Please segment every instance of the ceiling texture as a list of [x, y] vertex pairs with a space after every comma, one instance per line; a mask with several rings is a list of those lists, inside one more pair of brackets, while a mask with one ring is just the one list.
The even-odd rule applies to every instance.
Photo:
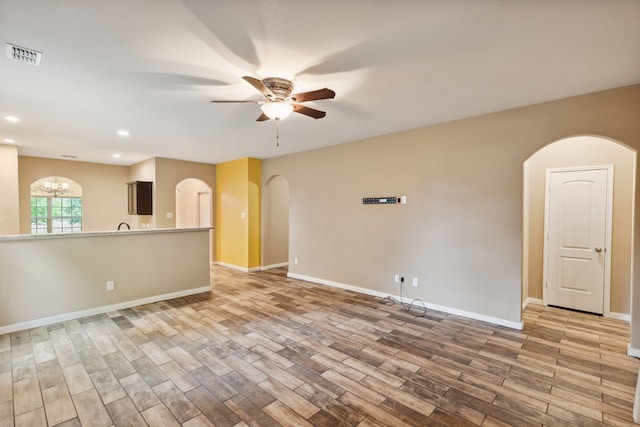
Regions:
[[[138, 0], [0, 0], [0, 41], [27, 48], [43, 53], [39, 67], [2, 57], [0, 61], [0, 143], [14, 143], [22, 155], [130, 165], [154, 156], [216, 164], [243, 157], [267, 158], [596, 91], [640, 83], [640, 0]], [[294, 113], [279, 124], [280, 146], [276, 146], [276, 122], [255, 122], [262, 111], [254, 103], [216, 104], [210, 100], [259, 100], [262, 96], [241, 77], [246, 75], [261, 78], [277, 76], [294, 80], [296, 93], [327, 87], [336, 91], [335, 99], [304, 103], [328, 113], [320, 120]], [[3, 119], [10, 114], [21, 119], [18, 123]], [[116, 135], [119, 129], [129, 130], [128, 138]]]

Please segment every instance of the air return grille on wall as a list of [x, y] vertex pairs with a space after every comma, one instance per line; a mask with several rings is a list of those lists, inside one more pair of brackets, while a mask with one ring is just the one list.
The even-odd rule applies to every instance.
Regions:
[[25, 48], [8, 43], [6, 45], [6, 54], [7, 58], [15, 60], [36, 66], [39, 66], [42, 57], [42, 53], [34, 50]]

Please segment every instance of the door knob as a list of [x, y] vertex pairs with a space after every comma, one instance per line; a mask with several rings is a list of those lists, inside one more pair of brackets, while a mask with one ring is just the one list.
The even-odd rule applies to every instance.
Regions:
[[595, 251], [599, 253], [602, 252], [602, 248], [598, 247], [597, 248], [596, 246]]

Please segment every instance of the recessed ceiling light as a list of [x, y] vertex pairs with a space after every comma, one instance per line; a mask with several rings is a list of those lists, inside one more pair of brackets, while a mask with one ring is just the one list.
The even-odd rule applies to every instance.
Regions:
[[120, 129], [122, 130], [118, 130], [117, 133], [120, 137], [128, 137], [130, 132], [124, 129]]
[[6, 138], [2, 140], [4, 141], [3, 142], [11, 144], [15, 143], [15, 140], [10, 138]]
[[9, 115], [11, 116], [7, 116], [3, 117], [6, 118], [4, 119], [10, 122], [19, 122], [21, 121], [18, 117]]
[[116, 153], [112, 155], [114, 156], [112, 157], [117, 158], [121, 158], [121, 155], [117, 153]]

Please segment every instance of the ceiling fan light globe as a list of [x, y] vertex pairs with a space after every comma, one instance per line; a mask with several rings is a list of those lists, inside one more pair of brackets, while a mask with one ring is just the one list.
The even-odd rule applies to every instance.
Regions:
[[286, 118], [293, 112], [294, 106], [286, 102], [280, 101], [275, 102], [266, 102], [260, 106], [264, 114], [270, 118], [276, 120], [281, 120]]

